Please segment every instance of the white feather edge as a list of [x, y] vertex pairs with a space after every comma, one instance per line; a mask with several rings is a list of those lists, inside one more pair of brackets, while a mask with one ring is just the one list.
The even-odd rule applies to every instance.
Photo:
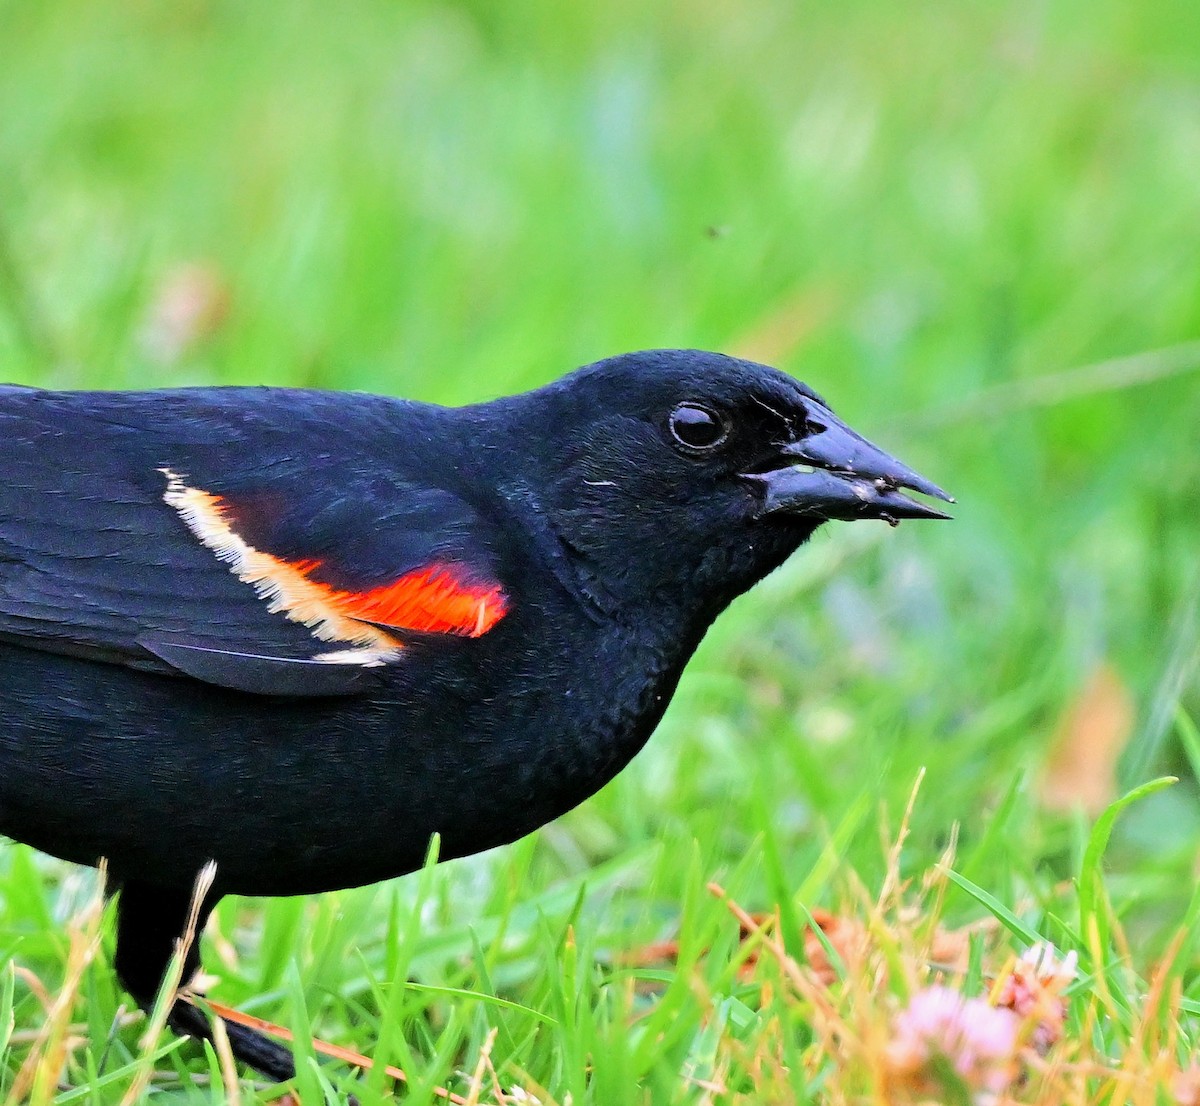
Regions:
[[239, 580], [252, 586], [259, 598], [267, 602], [269, 612], [280, 614], [309, 628], [314, 636], [323, 641], [345, 643], [355, 647], [317, 654], [310, 659], [326, 663], [378, 667], [398, 658], [403, 646], [382, 629], [346, 616], [330, 607], [321, 586], [310, 581], [297, 568], [252, 546], [239, 536], [222, 516], [218, 506], [218, 496], [187, 485], [184, 477], [167, 467], [158, 469], [168, 481], [162, 499], [177, 512], [191, 533], [224, 563]]

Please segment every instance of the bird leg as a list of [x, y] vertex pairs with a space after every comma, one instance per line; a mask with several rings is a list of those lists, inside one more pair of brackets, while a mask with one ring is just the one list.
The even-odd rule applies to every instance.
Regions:
[[[192, 907], [192, 892], [163, 888], [131, 879], [121, 884], [118, 902], [115, 967], [122, 984], [143, 1009], [150, 1012], [181, 935], [185, 932]], [[225, 1020], [226, 1032], [234, 1057], [273, 1081], [282, 1082], [295, 1076], [294, 1058], [288, 1049], [247, 1027]], [[212, 1031], [208, 1016], [199, 1006], [176, 996], [167, 1023], [177, 1033], [212, 1040]], [[184, 985], [201, 969], [197, 938], [220, 895], [207, 898], [200, 904], [196, 926], [197, 937], [186, 951], [180, 979]]]

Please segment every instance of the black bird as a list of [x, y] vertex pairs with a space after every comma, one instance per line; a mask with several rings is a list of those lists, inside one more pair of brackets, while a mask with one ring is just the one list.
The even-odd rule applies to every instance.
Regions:
[[[196, 873], [211, 859], [217, 870], [199, 919], [225, 894], [290, 895], [361, 885], [418, 869], [434, 832], [444, 860], [520, 838], [593, 794], [633, 757], [661, 719], [686, 663], [715, 617], [738, 595], [783, 562], [826, 519], [947, 518], [898, 491], [901, 487], [948, 501], [944, 492], [849, 429], [813, 391], [777, 370], [713, 353], [657, 350], [603, 360], [538, 390], [458, 410], [372, 395], [258, 388], [215, 388], [103, 393], [0, 387], [0, 832], [81, 865], [105, 859], [118, 892], [116, 972], [134, 999], [150, 1007], [185, 921]], [[294, 1074], [289, 1051], [238, 1024], [226, 1024], [235, 1056], [278, 1081]], [[179, 1033], [210, 1035], [201, 1009], [177, 999], [169, 1022]], [[193, 945], [183, 979], [200, 967]]]

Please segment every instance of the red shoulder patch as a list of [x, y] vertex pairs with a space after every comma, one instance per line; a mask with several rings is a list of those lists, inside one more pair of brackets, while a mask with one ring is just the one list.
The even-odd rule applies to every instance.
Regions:
[[[163, 499], [178, 512], [192, 534], [229, 566], [229, 570], [267, 602], [271, 611], [308, 626], [318, 639], [372, 649], [379, 660], [402, 646], [381, 628], [481, 637], [508, 613], [508, 600], [499, 584], [469, 581], [466, 572], [452, 563], [434, 563], [410, 572], [392, 582], [363, 591], [344, 590], [314, 578], [323, 562], [316, 559], [285, 560], [251, 546], [234, 531], [227, 503], [219, 496], [188, 486], [178, 474], [164, 469], [168, 484]], [[358, 654], [334, 653], [317, 659], [362, 660]]]
[[[347, 616], [392, 627], [424, 632], [457, 634], [472, 637], [482, 636], [504, 617], [508, 608], [507, 600], [499, 585], [482, 585], [463, 582], [453, 566], [435, 564], [407, 574], [394, 582], [365, 592], [352, 592], [329, 589], [329, 601]], [[311, 562], [309, 572], [319, 566]]]

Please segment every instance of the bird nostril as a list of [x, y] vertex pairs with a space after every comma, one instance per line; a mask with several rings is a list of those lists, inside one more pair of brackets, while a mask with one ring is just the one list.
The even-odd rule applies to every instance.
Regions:
[[813, 436], [824, 432], [828, 429], [827, 425], [808, 417], [805, 421], [804, 429], [807, 436]]

